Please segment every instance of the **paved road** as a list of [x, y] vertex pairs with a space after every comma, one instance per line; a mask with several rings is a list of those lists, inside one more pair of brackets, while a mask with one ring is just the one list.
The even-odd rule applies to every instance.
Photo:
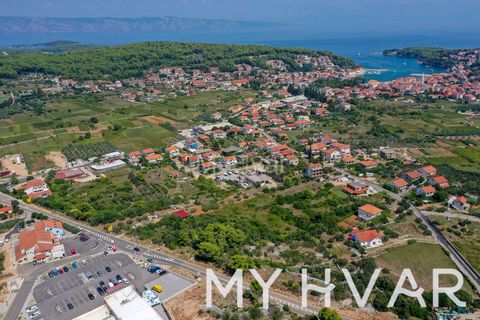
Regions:
[[[480, 292], [480, 274], [471, 265], [440, 231], [436, 227], [435, 225], [430, 222], [424, 212], [409, 202], [410, 208], [414, 213], [428, 228], [431, 232], [434, 240], [447, 250], [452, 261], [456, 264], [460, 271], [466, 275], [479, 294]], [[340, 168], [335, 168], [336, 171], [346, 175], [350, 178], [365, 183], [375, 190], [381, 192], [386, 192], [389, 196], [398, 201], [402, 201], [404, 198], [400, 195], [385, 189], [382, 187], [371, 181], [357, 177]]]
[[[104, 233], [78, 221], [72, 219], [46, 209], [19, 201], [22, 209], [29, 212], [40, 212], [60, 221], [79, 227], [82, 231], [107, 243], [115, 242], [117, 250], [132, 252], [135, 247], [139, 248], [144, 256], [149, 257], [161, 263], [173, 266], [193, 273], [199, 276], [205, 276], [206, 272], [204, 266], [200, 266], [186, 261], [170, 257], [158, 251], [152, 250], [129, 241], [121, 239], [110, 234]], [[311, 314], [317, 314], [320, 309], [315, 307], [303, 308], [299, 302], [289, 297], [273, 292], [270, 293], [272, 302], [282, 306], [287, 305], [296, 312], [302, 315]], [[16, 320], [29, 293], [32, 289], [34, 281], [26, 286], [22, 286], [8, 312], [9, 317], [5, 320]], [[13, 198], [6, 194], [0, 192], [0, 201], [9, 201]], [[217, 274], [218, 277], [222, 282], [227, 283], [229, 279], [223, 275]], [[38, 275], [55, 266], [52, 265], [42, 271], [36, 270], [35, 274]], [[348, 316], [343, 318], [349, 320]], [[243, 286], [248, 288], [248, 284]], [[65, 263], [66, 259], [61, 262]]]

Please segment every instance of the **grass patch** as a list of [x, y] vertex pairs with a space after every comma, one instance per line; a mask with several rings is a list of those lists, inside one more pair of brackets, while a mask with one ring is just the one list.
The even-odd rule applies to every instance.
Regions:
[[459, 156], [465, 159], [471, 163], [478, 164], [480, 164], [480, 151], [472, 149], [462, 148], [456, 148], [452, 150], [454, 151], [453, 152]]
[[455, 169], [462, 171], [473, 172], [480, 172], [480, 166], [477, 164], [471, 162], [463, 157], [459, 156], [454, 156], [456, 157], [436, 157], [428, 158], [427, 161], [433, 165], [448, 165], [454, 168]]
[[[403, 269], [410, 268], [412, 271], [418, 284], [428, 290], [432, 290], [432, 272], [434, 268], [456, 268], [455, 264], [451, 261], [449, 257], [439, 245], [433, 244], [415, 243], [401, 247], [389, 249], [378, 257], [376, 259], [378, 265], [389, 269], [392, 276], [397, 280]], [[453, 285], [457, 282], [455, 278], [445, 277], [441, 279], [442, 285]]]

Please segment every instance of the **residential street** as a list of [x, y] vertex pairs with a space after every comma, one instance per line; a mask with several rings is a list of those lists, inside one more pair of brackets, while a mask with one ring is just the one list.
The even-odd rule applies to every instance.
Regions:
[[[410, 208], [417, 217], [421, 219], [431, 232], [436, 242], [448, 251], [452, 260], [457, 266], [461, 272], [465, 274], [475, 288], [477, 292], [480, 292], [480, 275], [451, 243], [443, 235], [427, 218], [427, 215], [421, 210], [410, 203]], [[335, 168], [336, 171], [341, 173], [356, 181], [363, 182], [379, 192], [384, 192], [397, 201], [403, 200], [402, 196], [391, 191], [387, 190], [371, 181], [357, 177], [340, 168]]]

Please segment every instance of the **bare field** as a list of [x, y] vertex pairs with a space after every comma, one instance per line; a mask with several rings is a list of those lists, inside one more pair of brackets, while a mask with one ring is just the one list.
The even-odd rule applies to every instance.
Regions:
[[176, 123], [175, 121], [164, 117], [158, 116], [146, 116], [141, 118], [153, 124], [168, 123], [169, 123], [174, 126], [176, 125]]
[[52, 151], [45, 155], [46, 160], [49, 161], [53, 162], [58, 168], [65, 168], [66, 165], [68, 161], [65, 155], [59, 151]]

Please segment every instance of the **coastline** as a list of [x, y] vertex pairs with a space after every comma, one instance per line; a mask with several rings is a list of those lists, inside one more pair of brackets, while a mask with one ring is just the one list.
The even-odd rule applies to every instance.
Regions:
[[[288, 32], [284, 35], [279, 35], [279, 29], [260, 33], [250, 32], [242, 32], [234, 33], [230, 32], [190, 33], [179, 32], [161, 33], [146, 32], [142, 33], [128, 32], [90, 34], [92, 33], [32, 34], [10, 35], [2, 35], [0, 42], [0, 48], [8, 48], [15, 44], [24, 44], [41, 43], [62, 40], [79, 42], [84, 44], [101, 45], [118, 45], [151, 41], [168, 41], [191, 42], [237, 44], [248, 44], [280, 47], [301, 48], [317, 50], [327, 50], [352, 59], [365, 70], [363, 74], [369, 79], [381, 81], [387, 81], [416, 74], [422, 74], [443, 73], [445, 69], [430, 67], [421, 63], [414, 58], [406, 58], [390, 55], [383, 55], [383, 51], [387, 49], [415, 46], [439, 46], [447, 48], [464, 48], [480, 46], [480, 36], [468, 35], [454, 37], [449, 35], [428, 36], [413, 36], [407, 40], [404, 36], [383, 36], [371, 37], [367, 36], [328, 38], [316, 37], [313, 33], [309, 36], [304, 34], [300, 35]], [[311, 39], [298, 39], [302, 37]]]

